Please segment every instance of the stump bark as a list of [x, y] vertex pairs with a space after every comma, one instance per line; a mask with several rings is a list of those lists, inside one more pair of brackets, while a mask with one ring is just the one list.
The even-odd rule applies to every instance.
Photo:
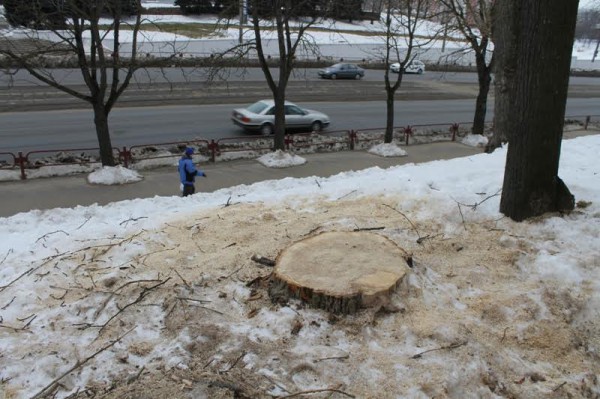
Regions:
[[378, 234], [367, 232], [328, 232], [309, 237], [295, 243], [281, 252], [277, 258], [275, 268], [269, 283], [269, 295], [274, 302], [285, 302], [291, 298], [298, 298], [311, 306], [337, 313], [353, 313], [362, 308], [386, 302], [409, 270], [407, 262], [408, 254], [391, 240]]

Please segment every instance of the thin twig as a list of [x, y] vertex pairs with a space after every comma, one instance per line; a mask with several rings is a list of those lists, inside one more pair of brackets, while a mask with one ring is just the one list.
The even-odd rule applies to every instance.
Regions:
[[193, 290], [191, 286], [188, 283], [180, 274], [177, 270], [173, 268], [172, 270], [175, 272], [182, 281], [187, 288], [191, 291]]
[[558, 390], [564, 386], [564, 384], [565, 386], [567, 382], [566, 381], [562, 383], [555, 387], [552, 391], [554, 392]]
[[34, 270], [34, 268], [31, 268], [26, 271], [13, 280], [7, 284], [3, 286], [0, 286], [0, 292], [1, 292], [23, 277], [24, 276], [28, 274]]
[[251, 258], [251, 260], [262, 265], [270, 267], [274, 267], [276, 263], [274, 260], [262, 256], [254, 255]]
[[346, 355], [330, 357], [328, 357], [312, 360], [316, 363], [317, 362], [328, 360], [344, 360], [349, 358], [349, 354], [346, 354]]
[[78, 230], [84, 226], [91, 218], [92, 217], [88, 217], [82, 224], [75, 229], [76, 230]]
[[123, 334], [113, 341], [99, 349], [91, 355], [87, 357], [81, 361], [78, 360], [75, 365], [70, 368], [65, 372], [55, 379], [49, 384], [31, 398], [32, 399], [37, 399], [42, 397], [56, 385], [57, 385], [59, 381], [72, 372], [84, 366], [88, 362], [101, 353], [110, 348], [123, 339], [123, 338], [136, 328], [134, 327]]
[[137, 221], [141, 219], [146, 219], [149, 217], [145, 217], [144, 216], [136, 218], [131, 218], [123, 221], [118, 224], [121, 225], [129, 223], [131, 221]]
[[385, 204], [382, 204], [385, 206], [393, 210], [403, 216], [409, 223], [413, 229], [417, 234], [418, 238], [421, 239], [421, 236], [416, 226], [404, 213], [389, 205]]
[[354, 232], [363, 231], [374, 231], [381, 230], [385, 229], [385, 226], [381, 226], [379, 227], [372, 227], [362, 228], [358, 227], [353, 229]]
[[0, 265], [2, 265], [7, 258], [13, 251], [13, 250], [11, 247], [7, 252], [6, 254], [0, 262]]
[[468, 341], [462, 341], [464, 342], [455, 343], [450, 345], [432, 349], [421, 352], [410, 357], [412, 359], [417, 359], [422, 357], [422, 355], [431, 352], [435, 351], [453, 349], [466, 345]]
[[356, 192], [357, 192], [357, 190], [353, 190], [348, 193], [338, 198], [338, 200], [340, 200], [347, 197]]
[[35, 242], [37, 243], [39, 241], [46, 238], [46, 237], [51, 235], [53, 234], [60, 233], [58, 232], [65, 234], [67, 236], [69, 236], [70, 235], [66, 232], [62, 230], [59, 230], [45, 234], [37, 239]]
[[240, 360], [247, 354], [245, 353], [247, 352], [243, 351], [242, 352], [238, 358], [233, 362], [231, 366], [226, 369], [221, 371], [221, 373], [226, 373], [228, 372], [235, 367]]
[[178, 300], [190, 301], [193, 302], [206, 303], [210, 303], [213, 301], [197, 299], [186, 297], [177, 297]]
[[323, 389], [318, 389], [302, 391], [288, 395], [276, 397], [279, 399], [296, 397], [297, 396], [316, 393], [329, 392], [334, 392], [339, 393], [351, 398], [355, 398], [355, 396], [341, 390], [332, 388], [327, 388]]
[[13, 297], [6, 305], [1, 308], [2, 310], [6, 310], [12, 303], [16, 298], [16, 296], [13, 296]]
[[100, 328], [99, 334], [101, 334], [111, 321], [124, 311], [129, 307], [134, 305], [140, 302], [153, 290], [163, 285], [170, 280], [170, 277], [165, 280], [153, 286], [143, 289], [136, 299], [132, 302], [119, 309], [119, 311], [109, 318], [103, 325], [99, 326]]

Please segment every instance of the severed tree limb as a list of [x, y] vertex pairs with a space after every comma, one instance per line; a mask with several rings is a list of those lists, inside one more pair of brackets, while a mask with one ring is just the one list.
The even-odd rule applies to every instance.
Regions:
[[409, 358], [412, 359], [417, 359], [422, 357], [422, 355], [430, 352], [442, 350], [453, 349], [466, 345], [468, 341], [464, 341], [462, 342], [454, 343], [449, 345], [424, 351], [414, 355]]
[[318, 389], [302, 391], [291, 394], [290, 395], [278, 396], [277, 399], [289, 398], [296, 397], [302, 395], [317, 393], [328, 392], [332, 392], [339, 393], [351, 398], [355, 398], [355, 396], [341, 390], [333, 388], [326, 388], [324, 389]]
[[262, 265], [270, 267], [274, 267], [276, 263], [274, 260], [262, 256], [254, 255], [251, 258], [251, 260]]
[[94, 358], [99, 354], [110, 348], [123, 339], [127, 335], [137, 327], [133, 327], [113, 341], [99, 349], [95, 352], [81, 361], [79, 360], [70, 368], [61, 375], [53, 380], [53, 381], [33, 396], [31, 399], [38, 399], [43, 397], [47, 395], [59, 382], [61, 380], [72, 372], [84, 366], [88, 362]]

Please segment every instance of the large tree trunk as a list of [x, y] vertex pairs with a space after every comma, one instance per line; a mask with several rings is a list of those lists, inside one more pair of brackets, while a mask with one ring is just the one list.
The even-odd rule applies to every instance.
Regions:
[[103, 100], [99, 100], [93, 104], [94, 118], [95, 127], [100, 150], [100, 155], [103, 166], [115, 166], [111, 141], [108, 123], [108, 114], [102, 101]]
[[517, 1], [505, 0], [499, 0], [494, 3], [492, 10], [492, 38], [495, 46], [494, 55], [495, 60], [493, 68], [495, 76], [494, 90], [495, 94], [495, 106], [493, 134], [485, 150], [489, 154], [509, 140], [509, 134], [514, 130], [512, 125], [514, 121], [510, 113], [510, 106], [515, 94], [515, 85], [517, 41], [520, 27], [516, 22], [520, 11], [521, 3]]
[[574, 208], [574, 199], [566, 186], [558, 176], [558, 171], [572, 49], [578, 5], [578, 1], [518, 0], [499, 0], [498, 3], [510, 3], [509, 7], [521, 7], [516, 16], [516, 61], [517, 73], [513, 75], [515, 92], [510, 102], [505, 99], [504, 107], [497, 118], [504, 123], [512, 118], [512, 122], [500, 125], [505, 129], [510, 126], [512, 131], [499, 131], [509, 137], [509, 142], [500, 211], [514, 220], [519, 221], [551, 211], [570, 210]]

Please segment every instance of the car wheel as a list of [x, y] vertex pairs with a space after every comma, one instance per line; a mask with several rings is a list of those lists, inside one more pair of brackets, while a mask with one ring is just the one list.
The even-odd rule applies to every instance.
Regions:
[[421, 69], [420, 68], [417, 72], [417, 74], [420, 74], [418, 75], [423, 74], [424, 71]]
[[332, 81], [333, 80], [337, 79], [337, 75], [336, 74], [332, 74], [331, 77]]
[[355, 76], [355, 78], [356, 80], [360, 80], [362, 77], [362, 75], [357, 73]]
[[273, 127], [272, 125], [267, 123], [267, 124], [262, 125], [260, 129], [260, 133], [264, 136], [268, 136], [273, 134]]
[[320, 121], [314, 121], [311, 126], [311, 131], [314, 132], [321, 132], [322, 130], [322, 125]]

